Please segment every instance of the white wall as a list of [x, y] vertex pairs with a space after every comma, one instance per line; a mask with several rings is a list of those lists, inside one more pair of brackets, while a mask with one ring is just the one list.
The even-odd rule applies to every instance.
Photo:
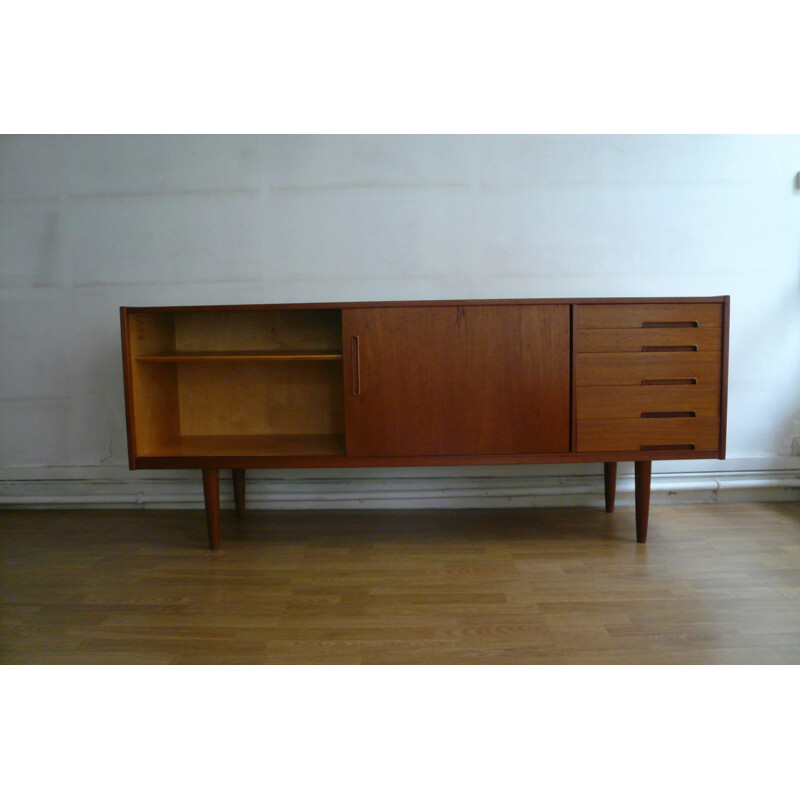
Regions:
[[[728, 453], [727, 462], [661, 462], [662, 482], [711, 494], [735, 473], [740, 487], [782, 489], [800, 486], [800, 191], [800, 136], [576, 136], [0, 137], [0, 502], [193, 502], [200, 498], [196, 476], [128, 472], [117, 315], [119, 305], [588, 296], [732, 295]], [[577, 480], [574, 495], [596, 487], [597, 467], [575, 466], [263, 473], [262, 503], [464, 504], [557, 501], [558, 488]], [[713, 476], [701, 489], [697, 473]]]

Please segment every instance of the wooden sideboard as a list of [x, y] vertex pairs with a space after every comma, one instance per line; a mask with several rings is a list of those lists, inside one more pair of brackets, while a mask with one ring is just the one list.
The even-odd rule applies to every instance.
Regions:
[[283, 468], [604, 462], [606, 510], [613, 511], [617, 461], [634, 461], [637, 541], [646, 541], [652, 460], [725, 457], [729, 300], [728, 296], [695, 298], [516, 300], [120, 308], [129, 458], [130, 468], [201, 468], [210, 546], [219, 547], [219, 469], [232, 469], [237, 514], [244, 513], [246, 468]]

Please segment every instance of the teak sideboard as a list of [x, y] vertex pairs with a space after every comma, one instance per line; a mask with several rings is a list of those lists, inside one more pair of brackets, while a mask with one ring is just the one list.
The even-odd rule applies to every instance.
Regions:
[[201, 468], [210, 547], [219, 547], [219, 469], [232, 469], [237, 514], [244, 512], [246, 468], [369, 467], [397, 466], [604, 462], [606, 511], [614, 510], [617, 461], [635, 461], [636, 541], [646, 542], [652, 460], [725, 457], [729, 296], [699, 298], [511, 300], [120, 308], [129, 460], [131, 469]]

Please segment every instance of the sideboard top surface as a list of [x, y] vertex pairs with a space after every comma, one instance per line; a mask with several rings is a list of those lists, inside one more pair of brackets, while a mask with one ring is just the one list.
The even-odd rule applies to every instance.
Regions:
[[708, 297], [675, 297], [575, 298], [529, 298], [444, 300], [395, 300], [344, 302], [255, 304], [158, 306], [139, 307], [123, 306], [122, 309], [129, 313], [146, 312], [166, 312], [215, 310], [250, 311], [262, 309], [332, 309], [416, 306], [451, 306], [549, 304], [581, 304], [594, 305], [598, 304], [653, 303], [722, 303], [730, 298], [726, 296], [710, 296]]

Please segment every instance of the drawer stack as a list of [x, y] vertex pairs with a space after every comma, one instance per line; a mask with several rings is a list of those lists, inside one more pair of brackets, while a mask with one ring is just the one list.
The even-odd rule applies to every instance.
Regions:
[[723, 342], [723, 303], [669, 303], [579, 304], [575, 306], [575, 380], [576, 452], [637, 452], [662, 457], [669, 451], [719, 452]]

